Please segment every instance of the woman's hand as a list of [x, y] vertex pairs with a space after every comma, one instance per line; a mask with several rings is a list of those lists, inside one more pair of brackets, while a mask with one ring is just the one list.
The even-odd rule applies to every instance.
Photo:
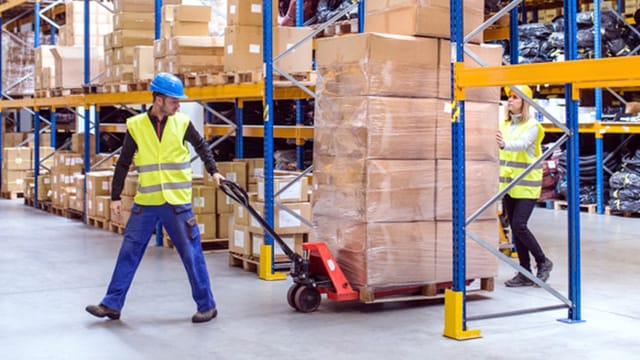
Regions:
[[496, 141], [500, 149], [504, 149], [505, 145], [505, 141], [504, 140], [501, 132], [499, 130], [496, 134]]

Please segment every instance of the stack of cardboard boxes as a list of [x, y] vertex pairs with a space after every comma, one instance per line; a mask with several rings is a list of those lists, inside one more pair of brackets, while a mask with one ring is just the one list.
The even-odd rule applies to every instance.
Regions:
[[[403, 1], [371, 0], [366, 2], [367, 10], [365, 30], [375, 32], [318, 40], [317, 47], [318, 82], [317, 87], [314, 154], [314, 198], [312, 206], [316, 240], [327, 242], [352, 285], [358, 288], [379, 288], [393, 286], [421, 285], [451, 281], [452, 248], [451, 211], [451, 113], [448, 86], [450, 60], [448, 3], [407, 0]], [[491, 88], [467, 94], [467, 110], [466, 114], [467, 142], [467, 214], [475, 211], [497, 191], [498, 163], [493, 138], [498, 125], [499, 90]], [[497, 273], [497, 259], [467, 240], [467, 278], [494, 277]], [[490, 207], [468, 228], [491, 242], [497, 242], [497, 227], [495, 207]], [[500, 65], [502, 48], [471, 45], [473, 50], [488, 55], [489, 65]], [[482, 7], [465, 7], [465, 24], [471, 28], [482, 23]]]
[[211, 19], [211, 7], [199, 5], [163, 5], [162, 10], [161, 39], [156, 40], [153, 53], [156, 72], [167, 72], [177, 74], [206, 73], [218, 73], [222, 68], [223, 42], [220, 38], [209, 36], [209, 23]]
[[87, 220], [97, 220], [94, 225], [100, 223], [105, 229], [110, 219], [111, 213], [110, 206], [111, 196], [111, 184], [113, 176], [113, 171], [94, 171], [86, 174], [86, 214]]
[[32, 168], [31, 164], [32, 150], [30, 147], [5, 147], [3, 150], [2, 175], [2, 179], [1, 188], [3, 193], [10, 193], [14, 194], [24, 192], [26, 173], [26, 171]]
[[[260, 72], [263, 68], [263, 16], [262, 9], [263, 1], [257, 0], [228, 0], [227, 25], [225, 35], [224, 70], [232, 72]], [[306, 27], [277, 27], [277, 1], [274, 1], [272, 25], [273, 23], [273, 53], [274, 57], [278, 55], [313, 31]], [[312, 70], [312, 45], [310, 40], [299, 46], [289, 54], [274, 64], [289, 73], [304, 73]]]
[[155, 38], [155, 16], [153, 0], [114, 0], [113, 32], [104, 36], [104, 56], [106, 67], [105, 82], [111, 84], [130, 83], [134, 81], [134, 55], [138, 55], [138, 69], [141, 64], [140, 59], [148, 60], [152, 51], [153, 42]]
[[[58, 209], [65, 209], [70, 208], [70, 197], [78, 194], [76, 191], [76, 178], [82, 175], [83, 167], [83, 155], [79, 153], [71, 151], [58, 151], [54, 157], [54, 164], [51, 173], [52, 207]], [[78, 193], [83, 195], [83, 190]]]

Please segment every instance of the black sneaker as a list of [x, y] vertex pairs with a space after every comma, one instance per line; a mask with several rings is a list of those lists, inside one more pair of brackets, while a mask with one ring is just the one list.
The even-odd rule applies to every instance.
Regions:
[[95, 316], [100, 318], [107, 317], [112, 320], [116, 320], [120, 318], [120, 311], [109, 308], [102, 304], [97, 305], [89, 305], [86, 307], [86, 311]]
[[553, 264], [551, 260], [547, 258], [545, 258], [545, 262], [537, 265], [537, 278], [545, 282], [547, 281], [550, 275], [550, 273], [553, 268]]
[[200, 323], [209, 321], [217, 316], [217, 312], [218, 313], [216, 308], [215, 308], [210, 309], [210, 310], [202, 312], [199, 311], [195, 313], [192, 317], [192, 322], [195, 323]]
[[505, 282], [505, 286], [510, 287], [520, 287], [533, 286], [534, 282], [527, 278], [527, 277], [520, 273], [518, 273], [515, 277]]

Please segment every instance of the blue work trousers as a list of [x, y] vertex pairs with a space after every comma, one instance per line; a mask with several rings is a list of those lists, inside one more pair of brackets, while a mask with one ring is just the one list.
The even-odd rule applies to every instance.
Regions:
[[107, 293], [102, 302], [105, 306], [120, 311], [124, 305], [126, 295], [158, 221], [163, 224], [173, 243], [181, 259], [186, 270], [198, 311], [208, 311], [216, 306], [211, 289], [208, 273], [203, 255], [199, 230], [190, 204], [182, 205], [174, 205], [166, 204], [158, 206], [145, 206], [134, 204], [124, 232], [124, 237], [109, 287]]

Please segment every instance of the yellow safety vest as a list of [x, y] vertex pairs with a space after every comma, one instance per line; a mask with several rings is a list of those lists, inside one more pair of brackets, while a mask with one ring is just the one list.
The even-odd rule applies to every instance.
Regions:
[[[509, 151], [499, 150], [499, 157], [500, 164], [499, 175], [499, 185], [500, 190], [504, 189], [510, 182], [521, 174], [531, 164], [542, 154], [541, 145], [544, 135], [544, 130], [540, 124], [533, 119], [519, 123], [512, 133], [509, 132], [511, 121], [503, 121], [500, 126], [505, 142], [518, 140], [527, 130], [533, 126], [538, 126], [538, 135], [535, 142], [535, 157], [530, 157], [526, 150], [518, 151]], [[527, 199], [537, 199], [540, 197], [543, 174], [542, 166], [538, 166], [525, 175], [519, 182], [507, 192], [512, 198]]]
[[161, 205], [165, 203], [176, 205], [191, 203], [192, 179], [190, 160], [190, 153], [185, 142], [184, 137], [190, 122], [188, 115], [179, 112], [167, 118], [161, 141], [157, 135], [146, 112], [127, 119], [127, 127], [130, 134], [137, 145], [137, 151], [133, 158], [138, 172], [138, 187], [134, 201], [141, 205]]

